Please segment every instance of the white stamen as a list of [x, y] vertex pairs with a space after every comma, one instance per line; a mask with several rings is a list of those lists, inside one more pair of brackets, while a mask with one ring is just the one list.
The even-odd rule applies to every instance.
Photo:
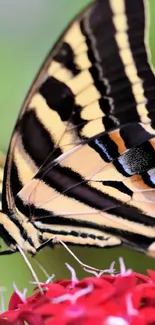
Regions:
[[5, 312], [5, 307], [4, 296], [3, 292], [7, 291], [6, 290], [6, 288], [4, 287], [0, 287], [1, 299], [1, 307], [0, 314], [4, 312]]
[[132, 273], [132, 269], [126, 269], [123, 258], [121, 256], [119, 259], [120, 268], [120, 272], [122, 276], [127, 276], [131, 274]]
[[126, 269], [123, 258], [121, 256], [119, 259], [120, 269], [120, 273], [123, 274], [126, 272]]
[[1, 294], [1, 307], [0, 314], [5, 312], [5, 303], [4, 294]]
[[138, 314], [138, 310], [136, 310], [133, 306], [132, 299], [131, 298], [131, 294], [128, 294], [126, 298], [126, 302], [127, 310], [129, 315], [137, 315]]
[[51, 281], [52, 283], [52, 281], [55, 276], [54, 274], [50, 276], [49, 277], [46, 281], [46, 284], [49, 284]]
[[76, 274], [74, 268], [73, 268], [67, 263], [65, 263], [65, 264], [70, 271], [71, 273], [71, 280], [73, 283], [77, 283], [78, 281], [77, 276], [76, 278]]
[[14, 290], [21, 300], [22, 302], [26, 304], [27, 303], [26, 298], [27, 289], [25, 288], [23, 291], [23, 293], [19, 291], [19, 290], [14, 282], [13, 281], [13, 286]]
[[58, 303], [68, 300], [73, 304], [77, 301], [77, 299], [84, 295], [88, 294], [88, 293], [92, 292], [93, 288], [93, 285], [92, 284], [90, 285], [89, 286], [85, 288], [80, 290], [72, 295], [70, 294], [66, 294], [59, 297], [54, 298], [52, 299], [52, 303]]
[[[39, 282], [34, 281], [29, 281], [29, 283], [34, 285], [38, 285], [38, 283]], [[46, 283], [42, 282], [40, 282], [39, 281], [40, 285], [44, 285]]]
[[103, 323], [106, 325], [129, 325], [129, 323], [124, 319], [120, 317], [114, 316], [109, 316], [105, 322]]

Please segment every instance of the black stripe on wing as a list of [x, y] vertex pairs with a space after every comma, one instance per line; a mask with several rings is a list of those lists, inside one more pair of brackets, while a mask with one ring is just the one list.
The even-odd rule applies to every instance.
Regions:
[[[155, 96], [155, 79], [153, 71], [150, 68], [150, 64], [148, 58], [148, 54], [146, 51], [146, 44], [145, 27], [146, 15], [144, 6], [144, 2], [140, 0], [135, 1], [134, 7], [130, 0], [125, 0], [126, 10], [126, 15], [128, 23], [129, 28], [128, 33], [130, 45], [139, 77], [143, 80], [143, 86], [145, 97], [150, 100], [146, 101], [146, 106], [148, 111], [148, 115], [152, 122], [153, 129], [155, 125], [154, 118]], [[137, 20], [139, 25], [138, 31], [136, 27], [137, 25]], [[141, 10], [138, 9], [141, 7]]]
[[61, 64], [75, 76], [80, 72], [80, 70], [78, 66], [75, 61], [74, 51], [73, 50], [69, 44], [65, 42], [63, 42], [58, 52], [53, 58], [55, 61], [60, 63]]
[[[125, 74], [124, 65], [120, 57], [118, 48], [115, 37], [115, 28], [112, 21], [113, 14], [110, 5], [110, 1], [97, 1], [84, 17], [80, 24], [82, 33], [85, 35], [88, 48], [88, 56], [93, 66], [89, 69], [93, 77], [95, 85], [99, 91], [101, 96], [99, 102], [101, 110], [109, 116], [109, 118], [102, 118], [106, 129], [111, 127], [113, 120], [113, 125], [124, 124], [127, 120], [140, 122], [139, 117], [135, 108], [136, 106], [136, 102], [133, 95], [130, 82]], [[130, 117], [125, 115], [126, 105], [130, 107]], [[116, 80], [113, 80], [116, 69]], [[110, 126], [109, 120], [112, 120]], [[122, 111], [123, 108], [124, 114]]]

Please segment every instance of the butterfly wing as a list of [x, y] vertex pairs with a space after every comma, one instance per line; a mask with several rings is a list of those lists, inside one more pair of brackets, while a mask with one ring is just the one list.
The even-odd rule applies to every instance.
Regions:
[[145, 9], [143, 0], [136, 0], [133, 4], [128, 0], [98, 0], [93, 3], [69, 28], [48, 58], [25, 102], [24, 107], [19, 116], [12, 138], [6, 165], [3, 198], [3, 211], [13, 210], [16, 204], [17, 211], [31, 220], [40, 232], [43, 241], [55, 234], [59, 234], [63, 240], [77, 243], [103, 246], [120, 244], [122, 238], [145, 250], [155, 238], [154, 222], [154, 187], [153, 183], [154, 167], [154, 108], [155, 78], [149, 62], [145, 39], [146, 25]]
[[5, 153], [4, 155], [1, 151], [0, 154], [0, 210], [1, 208], [2, 194], [3, 179], [4, 173], [5, 159], [6, 161]]

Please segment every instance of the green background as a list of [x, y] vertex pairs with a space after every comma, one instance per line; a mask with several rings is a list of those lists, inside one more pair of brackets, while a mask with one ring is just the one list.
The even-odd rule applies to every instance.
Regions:
[[[78, 0], [74, 1], [68, 0], [26, 0], [0, 0], [0, 98], [0, 149], [6, 152], [10, 137], [17, 115], [28, 90], [39, 68], [51, 47], [64, 30], [67, 25], [90, 1], [86, 0]], [[107, 268], [113, 260], [117, 260], [119, 256], [123, 256], [127, 266], [139, 272], [145, 272], [146, 268], [154, 268], [155, 264], [154, 260], [141, 254], [125, 248], [104, 249], [99, 249], [83, 247], [71, 247], [76, 255], [84, 262], [102, 268]], [[5, 299], [6, 305], [10, 294], [12, 291], [12, 284], [14, 281], [19, 289], [27, 287], [31, 293], [32, 287], [28, 284], [32, 278], [27, 267], [19, 254], [9, 256], [4, 256], [0, 257], [0, 287], [6, 287]], [[37, 259], [39, 260], [50, 275], [54, 273], [57, 278], [70, 277], [70, 272], [66, 269], [65, 262], [70, 263], [76, 270], [78, 278], [82, 277], [85, 273], [69, 254], [63, 247], [58, 246], [54, 249], [45, 249], [37, 255]], [[153, 30], [155, 27], [155, 0], [149, 0], [151, 21], [149, 40], [152, 56], [152, 61], [155, 66], [155, 39], [153, 35]], [[30, 260], [41, 282], [46, 278], [31, 257]]]

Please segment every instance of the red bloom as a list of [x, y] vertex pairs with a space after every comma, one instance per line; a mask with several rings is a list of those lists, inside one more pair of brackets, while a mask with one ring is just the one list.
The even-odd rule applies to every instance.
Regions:
[[49, 283], [41, 284], [43, 292], [38, 291], [30, 297], [25, 298], [25, 294], [22, 294], [17, 290], [13, 293], [9, 303], [9, 310], [0, 315], [0, 325], [24, 325], [24, 321], [31, 325], [92, 325], [96, 324], [101, 325], [155, 325], [155, 271], [148, 270], [148, 276], [136, 273], [130, 270], [126, 271], [123, 269], [120, 274], [116, 275], [113, 274], [94, 277], [88, 277], [78, 282], [74, 274], [74, 279], [70, 280], [57, 281], [53, 283]]

